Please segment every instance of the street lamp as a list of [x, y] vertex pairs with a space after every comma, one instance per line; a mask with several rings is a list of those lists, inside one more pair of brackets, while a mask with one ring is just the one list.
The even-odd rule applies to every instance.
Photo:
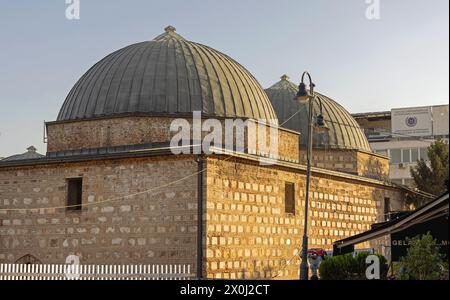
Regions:
[[[302, 242], [302, 246], [300, 270], [300, 280], [308, 280], [308, 263], [307, 259], [308, 247], [308, 217], [309, 197], [311, 170], [311, 165], [313, 141], [313, 133], [315, 128], [317, 132], [323, 133], [329, 130], [324, 120], [322, 109], [322, 103], [320, 98], [316, 98], [314, 91], [315, 84], [312, 81], [311, 75], [307, 72], [304, 72], [302, 76], [300, 85], [299, 86], [299, 91], [294, 99], [301, 104], [309, 104], [308, 117], [308, 131], [307, 154], [307, 166], [306, 187], [305, 200], [304, 223], [304, 232]], [[313, 113], [314, 102], [319, 100], [319, 106], [320, 110], [319, 114], [314, 119], [314, 111]], [[308, 91], [304, 82], [305, 76], [307, 76], [309, 81], [309, 91]]]

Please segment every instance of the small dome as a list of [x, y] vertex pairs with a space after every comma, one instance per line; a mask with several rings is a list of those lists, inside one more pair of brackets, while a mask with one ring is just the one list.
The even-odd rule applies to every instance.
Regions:
[[27, 148], [27, 152], [20, 154], [15, 155], [2, 159], [0, 159], [2, 162], [13, 161], [26, 160], [37, 159], [45, 157], [44, 155], [38, 153], [36, 148], [33, 146], [31, 146]]
[[76, 84], [67, 97], [59, 113], [57, 120], [72, 120], [129, 114], [184, 116], [200, 110], [204, 115], [212, 117], [262, 119], [276, 124], [276, 114], [264, 90], [253, 76], [241, 65], [226, 55], [206, 46], [186, 40], [175, 32], [175, 28], [169, 25], [164, 33], [153, 40], [128, 46], [109, 55], [93, 66]]
[[[322, 101], [323, 109], [323, 114], [327, 125], [330, 129], [328, 133], [314, 133], [314, 146], [318, 148], [353, 149], [372, 152], [369, 143], [365, 135], [359, 125], [346, 109], [333, 100], [316, 92], [316, 96]], [[282, 127], [297, 131], [302, 134], [301, 143], [304, 147], [307, 143], [308, 113], [308, 105], [304, 104], [300, 105], [294, 99], [298, 91], [298, 86], [290, 81], [288, 76], [283, 75], [280, 81], [266, 90], [270, 100], [277, 113], [280, 125]], [[319, 106], [316, 100], [314, 107], [315, 112], [319, 112]]]

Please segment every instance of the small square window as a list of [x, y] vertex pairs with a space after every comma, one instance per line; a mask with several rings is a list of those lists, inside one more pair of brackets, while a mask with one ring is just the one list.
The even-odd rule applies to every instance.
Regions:
[[82, 178], [75, 178], [73, 179], [67, 179], [68, 192], [67, 197], [67, 210], [72, 211], [81, 211], [82, 207]]

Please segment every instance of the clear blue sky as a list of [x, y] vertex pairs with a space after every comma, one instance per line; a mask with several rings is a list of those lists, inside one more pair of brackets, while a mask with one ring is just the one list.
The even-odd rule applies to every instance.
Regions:
[[43, 120], [54, 120], [68, 92], [82, 74], [96, 62], [111, 52], [129, 44], [152, 39], [163, 31], [166, 25], [173, 24], [184, 38], [208, 45], [233, 57], [251, 71], [265, 88], [275, 83], [284, 72], [296, 81], [304, 69], [312, 71], [319, 91], [337, 100], [351, 112], [387, 110], [396, 107], [449, 103], [449, 0], [381, 0], [381, 20], [369, 21], [365, 16], [367, 5], [364, 0], [138, 0], [81, 0], [81, 20], [70, 21], [65, 18], [65, 0], [0, 0], [0, 157], [23, 152], [27, 146], [34, 144], [42, 154], [47, 150], [42, 142]]

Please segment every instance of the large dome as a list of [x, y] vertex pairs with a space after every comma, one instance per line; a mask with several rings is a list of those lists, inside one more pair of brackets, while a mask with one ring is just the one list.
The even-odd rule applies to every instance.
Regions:
[[84, 119], [130, 114], [181, 116], [186, 116], [193, 111], [201, 111], [206, 116], [222, 118], [248, 118], [266, 120], [276, 124], [276, 114], [264, 90], [253, 76], [241, 65], [226, 55], [206, 46], [186, 40], [175, 32], [175, 28], [170, 26], [165, 29], [165, 33], [150, 41], [134, 44], [112, 53], [93, 66], [76, 84], [68, 95], [58, 115], [57, 121]]
[[[325, 134], [314, 134], [314, 146], [318, 148], [353, 149], [372, 152], [368, 140], [358, 124], [349, 113], [339, 104], [335, 101], [316, 92], [316, 96], [322, 101], [323, 107], [323, 113], [326, 123], [330, 130]], [[308, 113], [308, 106], [299, 104], [293, 100], [298, 91], [298, 87], [290, 81], [288, 76], [283, 75], [280, 81], [269, 88], [266, 91], [278, 116], [279, 122], [283, 127], [302, 133], [301, 144], [305, 145], [307, 141]], [[319, 107], [316, 100], [314, 108], [315, 113], [319, 110]]]

